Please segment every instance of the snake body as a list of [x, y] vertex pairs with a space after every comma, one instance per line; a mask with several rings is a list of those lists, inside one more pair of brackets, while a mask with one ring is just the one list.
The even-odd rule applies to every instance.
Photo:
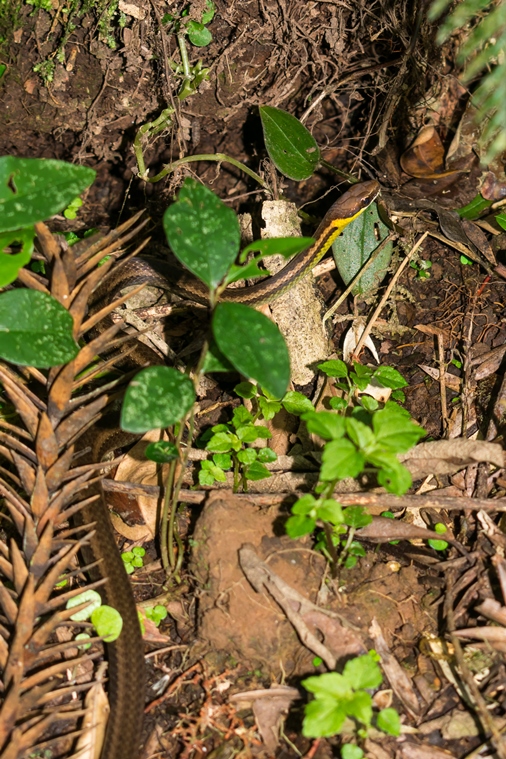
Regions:
[[[98, 575], [106, 580], [105, 591], [108, 603], [119, 611], [123, 619], [123, 630], [118, 640], [108, 646], [111, 712], [101, 759], [135, 759], [138, 754], [144, 704], [144, 668], [143, 645], [136, 608], [130, 583], [117, 548], [105, 500], [102, 495], [97, 501], [83, 509], [82, 516], [86, 522], [95, 522], [96, 530], [91, 547], [95, 559], [99, 559]], [[379, 185], [375, 180], [352, 186], [330, 209], [316, 231], [314, 244], [294, 257], [280, 272], [250, 287], [225, 290], [220, 299], [255, 305], [271, 300], [287, 290], [319, 261], [345, 227], [368, 207], [378, 195]], [[198, 302], [208, 303], [208, 295], [204, 285], [189, 273], [165, 260], [139, 257], [115, 267], [107, 277], [104, 286], [108, 298], [112, 299], [117, 292], [128, 286], [143, 283], [176, 291]], [[97, 302], [103, 302], [104, 291], [98, 295]], [[136, 359], [131, 353], [129, 360]]]

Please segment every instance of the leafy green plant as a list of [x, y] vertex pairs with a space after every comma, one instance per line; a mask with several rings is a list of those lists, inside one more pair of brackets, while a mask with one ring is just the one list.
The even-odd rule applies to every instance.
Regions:
[[[506, 120], [506, 61], [504, 57], [504, 51], [506, 47], [506, 5], [502, 2], [496, 3], [491, 0], [461, 0], [440, 25], [437, 38], [440, 44], [446, 40], [457, 30], [472, 29], [458, 51], [458, 62], [465, 65], [463, 81], [468, 83], [480, 75], [482, 76], [472, 96], [472, 102], [477, 109], [476, 118], [477, 123], [487, 122], [479, 140], [487, 150], [483, 160], [487, 164], [506, 149], [506, 131], [504, 127]], [[429, 19], [435, 21], [451, 6], [451, 0], [434, 0], [429, 10]]]
[[[375, 713], [372, 697], [368, 691], [376, 688], [382, 683], [382, 674], [378, 663], [379, 657], [373, 650], [369, 653], [349, 660], [345, 665], [342, 673], [332, 672], [307, 678], [301, 682], [304, 688], [314, 695], [314, 699], [306, 705], [303, 726], [303, 733], [306, 737], [313, 738], [330, 736], [340, 733], [347, 718], [352, 719], [357, 725], [357, 733], [360, 738], [365, 738], [369, 729], [372, 725], [374, 716], [377, 728], [397, 737], [400, 733], [400, 720], [396, 709], [389, 708]], [[354, 756], [346, 752], [342, 756]]]
[[127, 574], [133, 574], [136, 568], [139, 568], [143, 566], [143, 558], [146, 552], [144, 548], [140, 546], [136, 546], [130, 551], [122, 552], [121, 556], [124, 563]]
[[74, 622], [82, 622], [90, 619], [98, 635], [104, 639], [107, 643], [114, 642], [119, 636], [123, 626], [123, 621], [117, 610], [110, 606], [103, 604], [99, 593], [93, 590], [89, 589], [71, 598], [66, 604], [66, 608], [83, 607], [78, 609], [70, 618]]
[[151, 608], [145, 608], [144, 612], [147, 618], [149, 619], [158, 627], [162, 621], [166, 618], [168, 614], [167, 609], [162, 605], [158, 604]]
[[306, 494], [296, 501], [292, 508], [292, 516], [287, 520], [286, 530], [289, 537], [296, 538], [313, 532], [318, 523], [323, 524], [323, 532], [317, 536], [317, 546], [330, 560], [334, 568], [343, 564], [351, 568], [363, 551], [354, 538], [355, 531], [371, 522], [371, 517], [362, 507], [352, 506], [344, 509], [332, 496], [338, 482], [346, 478], [356, 478], [366, 473], [375, 475], [378, 481], [387, 491], [397, 495], [405, 493], [411, 485], [411, 474], [399, 461], [396, 454], [407, 452], [426, 432], [414, 422], [407, 411], [391, 400], [381, 405], [368, 391], [373, 385], [391, 389], [393, 397], [403, 400], [402, 389], [407, 383], [397, 370], [390, 367], [372, 368], [355, 363], [351, 369], [341, 359], [322, 363], [319, 368], [330, 377], [336, 378], [335, 388], [342, 393], [341, 397], [332, 397], [329, 402], [332, 411], [309, 411], [301, 414], [309, 432], [317, 435], [325, 441], [316, 495]]
[[422, 280], [430, 278], [430, 271], [429, 271], [432, 266], [432, 262], [429, 260], [420, 259], [416, 261], [415, 260], [411, 261], [409, 265], [416, 271], [416, 279]]
[[[202, 12], [195, 6], [190, 5], [186, 7], [179, 13], [172, 14], [166, 13], [162, 19], [162, 23], [167, 26], [167, 30], [176, 34], [181, 60], [180, 64], [170, 59], [169, 64], [176, 78], [180, 79], [182, 83], [177, 97], [182, 100], [196, 93], [200, 84], [208, 78], [210, 69], [203, 66], [202, 59], [192, 66], [190, 66], [186, 42], [187, 38], [195, 47], [206, 47], [212, 40], [212, 35], [207, 26], [212, 20], [217, 8], [211, 0], [206, 0], [205, 10]], [[195, 14], [200, 17], [200, 21], [195, 19]]]

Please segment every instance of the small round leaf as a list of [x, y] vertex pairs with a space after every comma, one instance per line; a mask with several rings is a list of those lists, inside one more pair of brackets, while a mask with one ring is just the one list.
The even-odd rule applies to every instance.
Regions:
[[103, 638], [105, 642], [113, 642], [118, 639], [121, 633], [123, 625], [123, 619], [117, 610], [107, 605], [103, 605], [92, 612], [91, 621], [95, 628], [99, 636]]

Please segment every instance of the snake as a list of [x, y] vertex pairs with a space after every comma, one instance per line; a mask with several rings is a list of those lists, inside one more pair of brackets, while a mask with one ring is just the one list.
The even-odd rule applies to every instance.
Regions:
[[[107, 580], [105, 590], [108, 603], [119, 611], [123, 619], [123, 632], [114, 644], [108, 645], [110, 698], [111, 708], [101, 759], [136, 759], [140, 740], [144, 705], [144, 667], [143, 648], [136, 607], [130, 583], [116, 545], [107, 507], [103, 496], [83, 511], [83, 520], [95, 523], [96, 529], [91, 546], [94, 558], [99, 560], [100, 575]], [[269, 301], [286, 292], [321, 260], [334, 241], [352, 221], [362, 214], [378, 196], [380, 188], [378, 181], [371, 180], [354, 185], [331, 206], [314, 234], [314, 243], [299, 253], [279, 272], [249, 287], [227, 288], [219, 299], [256, 306]], [[127, 286], [145, 284], [175, 291], [194, 301], [208, 303], [208, 294], [205, 285], [187, 271], [161, 259], [135, 257], [112, 269], [103, 285], [109, 299]], [[93, 446], [98, 448], [100, 439], [98, 433]], [[129, 361], [135, 361], [134, 354], [129, 354]], [[104, 296], [103, 291], [97, 300], [101, 302]]]

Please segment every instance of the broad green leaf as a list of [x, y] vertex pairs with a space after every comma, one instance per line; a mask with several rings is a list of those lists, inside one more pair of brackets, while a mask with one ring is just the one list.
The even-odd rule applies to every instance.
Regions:
[[316, 499], [313, 495], [308, 493], [304, 495], [296, 501], [293, 505], [291, 510], [292, 514], [301, 515], [305, 515], [309, 514], [315, 510]]
[[344, 418], [338, 414], [326, 411], [311, 411], [304, 413], [301, 417], [306, 424], [307, 428], [310, 433], [318, 435], [326, 440], [333, 440], [341, 438], [344, 434], [345, 428]]
[[294, 515], [288, 518], [285, 524], [286, 533], [290, 538], [295, 539], [312, 533], [316, 525], [316, 520], [301, 514], [302, 515]]
[[347, 743], [341, 747], [341, 759], [363, 759], [364, 755], [363, 751], [360, 747], [355, 744]]
[[84, 166], [77, 166], [61, 161], [50, 159], [20, 158], [12, 156], [2, 156], [0, 160], [0, 232], [15, 230], [49, 218], [62, 210], [77, 196], [93, 183], [96, 172]]
[[266, 316], [243, 304], [223, 302], [216, 307], [212, 323], [213, 334], [219, 349], [238, 371], [247, 378], [255, 380], [276, 397], [281, 397], [285, 394], [290, 377], [290, 365], [287, 347], [279, 330]]
[[302, 731], [303, 735], [307, 738], [314, 738], [331, 736], [340, 732], [346, 718], [346, 712], [338, 705], [334, 699], [317, 699], [306, 705]]
[[377, 728], [391, 735], [396, 736], [400, 736], [401, 726], [400, 717], [396, 709], [390, 707], [382, 710], [379, 713], [376, 720], [376, 724]]
[[203, 23], [200, 23], [194, 20], [189, 20], [186, 25], [186, 30], [189, 38], [192, 44], [198, 47], [204, 47], [210, 44], [212, 40], [212, 33], [205, 27]]
[[203, 13], [201, 19], [202, 24], [209, 24], [212, 20], [215, 14], [216, 10], [216, 6], [211, 0], [207, 0], [206, 5], [206, 9]]
[[214, 464], [224, 470], [230, 469], [232, 465], [232, 459], [230, 453], [217, 453], [212, 456]]
[[314, 410], [314, 407], [311, 401], [306, 396], [299, 392], [295, 391], [288, 391], [282, 400], [282, 405], [288, 413], [300, 416], [303, 414]]
[[322, 504], [318, 508], [318, 516], [321, 520], [332, 523], [334, 525], [342, 524], [344, 520], [341, 504], [333, 499], [325, 499]]
[[380, 667], [370, 654], [367, 654], [350, 659], [346, 663], [343, 672], [343, 676], [354, 690], [374, 688], [378, 687], [381, 683], [383, 679], [382, 673]]
[[363, 506], [355, 505], [357, 506], [350, 506], [343, 509], [343, 520], [346, 525], [355, 529], [358, 529], [366, 526], [372, 522], [372, 517]]
[[205, 356], [203, 368], [203, 373], [210, 373], [214, 372], [227, 373], [235, 371], [234, 367], [221, 352], [213, 339], [212, 338]]
[[265, 465], [258, 461], [256, 461], [246, 468], [244, 473], [246, 478], [250, 480], [255, 481], [268, 478], [272, 476], [272, 474], [265, 466]]
[[240, 231], [237, 218], [233, 210], [229, 208], [210, 190], [194, 180], [187, 178], [178, 194], [178, 200], [165, 211], [163, 222], [166, 237], [176, 257], [211, 289], [215, 289], [225, 276], [230, 266], [234, 261], [239, 250], [240, 240]]
[[341, 706], [346, 712], [347, 715], [356, 719], [368, 727], [371, 723], [373, 713], [372, 702], [372, 698], [365, 690], [360, 690]]
[[0, 294], [0, 357], [15, 364], [46, 368], [67, 363], [77, 355], [79, 348], [72, 336], [73, 320], [67, 310], [57, 301], [47, 294], [34, 290], [20, 288]]
[[246, 381], [238, 384], [234, 387], [234, 392], [240, 397], [246, 399], [251, 399], [257, 396], [258, 391], [256, 385]]
[[226, 453], [232, 450], [240, 450], [241, 444], [237, 436], [230, 432], [219, 432], [212, 436], [206, 446], [206, 450], [219, 453]]
[[146, 448], [144, 454], [148, 460], [154, 461], [156, 463], [165, 463], [179, 459], [179, 452], [177, 447], [174, 443], [167, 441], [156, 441], [158, 442], [150, 443]]
[[355, 446], [352, 442], [346, 439], [340, 439], [331, 441], [326, 444], [322, 454], [322, 465], [320, 473], [320, 479], [324, 481], [341, 480], [347, 478], [355, 478], [363, 470], [365, 462], [364, 456]]
[[237, 458], [242, 464], [246, 465], [250, 465], [256, 460], [258, 455], [256, 450], [252, 448], [247, 448], [242, 450], [237, 453]]
[[314, 172], [320, 160], [320, 151], [315, 140], [309, 131], [292, 115], [282, 110], [269, 106], [261, 106], [259, 109], [267, 152], [277, 169], [286, 176], [297, 181], [308, 179]]
[[336, 700], [340, 700], [348, 698], [352, 695], [352, 687], [348, 679], [341, 674], [336, 672], [332, 672], [310, 677], [302, 681], [302, 684], [305, 689], [312, 693], [318, 698], [332, 698]]
[[395, 410], [391, 405], [373, 414], [373, 428], [378, 446], [383, 446], [390, 451], [396, 453], [403, 453], [407, 451], [421, 439], [425, 436], [426, 431], [405, 415], [400, 407], [396, 406], [399, 411]]
[[461, 218], [472, 220], [479, 218], [483, 211], [490, 207], [494, 201], [486, 200], [481, 194], [477, 194], [466, 206], [456, 210]]
[[503, 230], [506, 230], [506, 214], [497, 214], [499, 215], [495, 216], [495, 220]]
[[381, 383], [385, 387], [391, 388], [393, 390], [399, 389], [407, 386], [408, 384], [402, 375], [395, 368], [388, 366], [379, 366], [373, 373], [373, 378]]
[[397, 495], [402, 495], [411, 487], [412, 481], [411, 475], [408, 469], [398, 461], [396, 454], [379, 447], [367, 453], [367, 461], [378, 468], [378, 483], [388, 491]]
[[93, 611], [101, 606], [102, 602], [100, 594], [91, 588], [69, 599], [66, 604], [66, 609], [70, 609], [83, 604], [83, 603], [87, 603], [88, 605], [71, 616], [71, 620], [77, 622], [84, 621], [90, 618]]
[[107, 605], [103, 605], [94, 610], [91, 616], [91, 620], [99, 636], [103, 638], [107, 643], [113, 642], [118, 639], [121, 633], [123, 625], [123, 620], [119, 612], [113, 607]]
[[271, 463], [277, 460], [277, 455], [270, 447], [266, 447], [258, 450], [258, 461], [265, 463]]
[[252, 443], [259, 439], [268, 439], [272, 437], [272, 433], [264, 425], [255, 425], [251, 424], [242, 426], [237, 429], [237, 436], [241, 442], [248, 444], [248, 443]]
[[[357, 218], [346, 227], [340, 236], [336, 238], [332, 246], [334, 258], [340, 275], [346, 285], [350, 283], [369, 259], [380, 243], [388, 234], [389, 230], [379, 217], [376, 203], [373, 203]], [[352, 292], [357, 295], [375, 292], [387, 273], [393, 250], [393, 245], [390, 241], [379, 254], [375, 261], [355, 285]]]
[[155, 366], [141, 370], [130, 383], [125, 394], [122, 407], [120, 425], [123, 430], [138, 434], [142, 434], [150, 430], [168, 427], [182, 420], [192, 407], [195, 400], [195, 392], [193, 383], [188, 376], [171, 367]]
[[347, 434], [357, 447], [363, 450], [374, 443], [374, 434], [370, 427], [362, 422], [352, 417], [350, 417], [345, 420]]
[[[20, 230], [5, 233], [0, 235], [0, 287], [4, 287], [14, 282], [18, 275], [19, 270], [29, 262], [33, 251], [35, 231], [33, 227], [27, 227]], [[10, 254], [2, 251], [14, 243], [21, 243], [22, 249], [17, 253]]]
[[344, 378], [348, 376], [348, 368], [345, 362], [341, 360], [337, 359], [332, 359], [319, 364], [317, 368], [325, 373], [327, 376], [340, 378]]

